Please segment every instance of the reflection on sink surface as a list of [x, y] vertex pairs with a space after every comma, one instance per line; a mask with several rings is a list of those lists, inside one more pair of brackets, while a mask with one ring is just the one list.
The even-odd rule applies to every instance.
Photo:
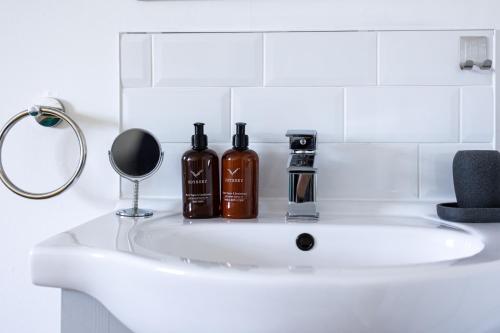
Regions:
[[[318, 268], [340, 268], [408, 265], [438, 262], [459, 259], [472, 256], [481, 251], [485, 244], [477, 237], [453, 228], [398, 225], [372, 225], [347, 223], [349, 219], [331, 224], [290, 224], [232, 223], [224, 225], [216, 223], [202, 223], [163, 225], [161, 229], [148, 227], [139, 228], [133, 237], [134, 249], [138, 253], [156, 256], [182, 257], [192, 262], [226, 263], [230, 266], [239, 265], [243, 266], [270, 267], [306, 266]], [[305, 232], [311, 234], [315, 239], [315, 247], [307, 252], [299, 250], [295, 242], [298, 235]]]

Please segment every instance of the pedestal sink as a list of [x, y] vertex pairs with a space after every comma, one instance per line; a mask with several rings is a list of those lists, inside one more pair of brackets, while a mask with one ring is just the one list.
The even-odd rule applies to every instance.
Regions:
[[[270, 214], [256, 220], [243, 222], [218, 219], [207, 221], [187, 221], [178, 214], [166, 212], [146, 220], [122, 219], [110, 214], [54, 237], [36, 246], [32, 253], [32, 273], [34, 284], [77, 290], [96, 298], [135, 333], [177, 332], [257, 333], [266, 332], [371, 332], [468, 332], [493, 332], [500, 329], [500, 249], [500, 228], [493, 224], [469, 226], [445, 223], [433, 217], [323, 215], [318, 223], [287, 223], [280, 215]], [[297, 236], [306, 233], [313, 237], [315, 245], [308, 251], [299, 250], [296, 243]]]

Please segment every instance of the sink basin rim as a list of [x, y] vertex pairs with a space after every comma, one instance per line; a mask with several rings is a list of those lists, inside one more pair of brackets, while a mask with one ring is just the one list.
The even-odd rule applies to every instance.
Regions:
[[[360, 282], [366, 282], [378, 280], [417, 279], [435, 278], [437, 276], [448, 276], [462, 272], [467, 273], [473, 267], [486, 267], [500, 265], [500, 256], [493, 258], [489, 257], [484, 260], [477, 260], [485, 250], [469, 258], [448, 261], [395, 266], [328, 268], [317, 268], [310, 270], [260, 267], [249, 270], [242, 270], [238, 267], [212, 266], [208, 268], [195, 265], [188, 265], [178, 260], [177, 256], [164, 256], [163, 260], [135, 253], [122, 249], [118, 251], [112, 247], [107, 248], [95, 239], [95, 243], [88, 243], [77, 240], [84, 232], [91, 233], [108, 227], [113, 234], [117, 231], [109, 227], [116, 227], [116, 219], [114, 215], [109, 214], [69, 231], [53, 237], [35, 247], [32, 252], [31, 258], [34, 273], [38, 269], [34, 263], [44, 258], [55, 258], [59, 256], [74, 256], [76, 261], [83, 257], [89, 259], [116, 260], [138, 266], [142, 266], [151, 271], [156, 271], [162, 274], [175, 274], [200, 278], [215, 279], [228, 279], [249, 280], [260, 277], [264, 277], [270, 281], [277, 281], [284, 279], [292, 281], [304, 279], [306, 275], [309, 281], [341, 282], [347, 279], [355, 279]], [[407, 217], [403, 218], [423, 219], [435, 225], [442, 225], [453, 230], [458, 230], [469, 235], [482, 239], [481, 233], [469, 227], [441, 221], [430, 217]], [[166, 214], [158, 216], [156, 220], [172, 219], [173, 222], [179, 217], [175, 214]], [[135, 221], [122, 219], [121, 223], [130, 223], [130, 227], [137, 226]], [[101, 234], [101, 240], [105, 240], [109, 235]], [[398, 216], [390, 216], [395, 219], [404, 217]], [[37, 284], [37, 279], [34, 274], [33, 280]], [[310, 226], [310, 223], [303, 223], [304, 226]], [[205, 221], [196, 223], [215, 223]], [[323, 219], [319, 224], [326, 223]], [[155, 220], [151, 220], [143, 224], [149, 223]], [[242, 222], [251, 224], [256, 222]], [[365, 217], [357, 215], [356, 218]]]

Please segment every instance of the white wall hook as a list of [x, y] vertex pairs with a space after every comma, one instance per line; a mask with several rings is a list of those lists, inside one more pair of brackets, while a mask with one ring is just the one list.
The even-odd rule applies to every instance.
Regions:
[[460, 68], [463, 70], [472, 70], [476, 67], [480, 70], [492, 70], [493, 63], [491, 57], [489, 53], [488, 42], [488, 38], [484, 36], [464, 36], [460, 38]]

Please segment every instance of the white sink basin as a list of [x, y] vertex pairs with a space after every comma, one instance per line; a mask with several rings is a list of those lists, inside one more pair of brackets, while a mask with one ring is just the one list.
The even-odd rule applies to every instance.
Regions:
[[[230, 266], [243, 266], [265, 268], [303, 267], [335, 269], [342, 268], [396, 266], [438, 262], [469, 257], [481, 251], [485, 245], [480, 239], [465, 232], [448, 228], [425, 227], [425, 225], [415, 226], [407, 225], [412, 219], [405, 218], [406, 225], [383, 225], [391, 219], [370, 218], [372, 224], [366, 224], [361, 218], [336, 218], [332, 224], [323, 224], [245, 223], [237, 222], [224, 225], [217, 223], [201, 223], [164, 225], [160, 227], [152, 224], [140, 227], [134, 232], [133, 241], [137, 253], [158, 257], [178, 257], [202, 264], [226, 264]], [[315, 238], [315, 245], [312, 250], [305, 252], [298, 249], [295, 242], [300, 233], [309, 233]], [[417, 225], [420, 220], [413, 220]]]
[[[180, 215], [164, 213], [147, 220], [122, 219], [110, 214], [52, 238], [36, 246], [32, 253], [32, 276], [35, 284], [81, 291], [98, 299], [119, 319], [135, 333], [195, 333], [206, 332], [257, 333], [408, 332], [443, 333], [450, 332], [492, 332], [500, 329], [500, 227], [495, 224], [467, 226], [444, 223], [434, 218], [329, 216], [324, 213], [319, 223], [287, 223], [278, 215], [261, 218], [257, 221], [184, 221]], [[314, 237], [316, 245], [309, 251], [300, 251], [294, 242], [300, 233], [308, 233]]]

